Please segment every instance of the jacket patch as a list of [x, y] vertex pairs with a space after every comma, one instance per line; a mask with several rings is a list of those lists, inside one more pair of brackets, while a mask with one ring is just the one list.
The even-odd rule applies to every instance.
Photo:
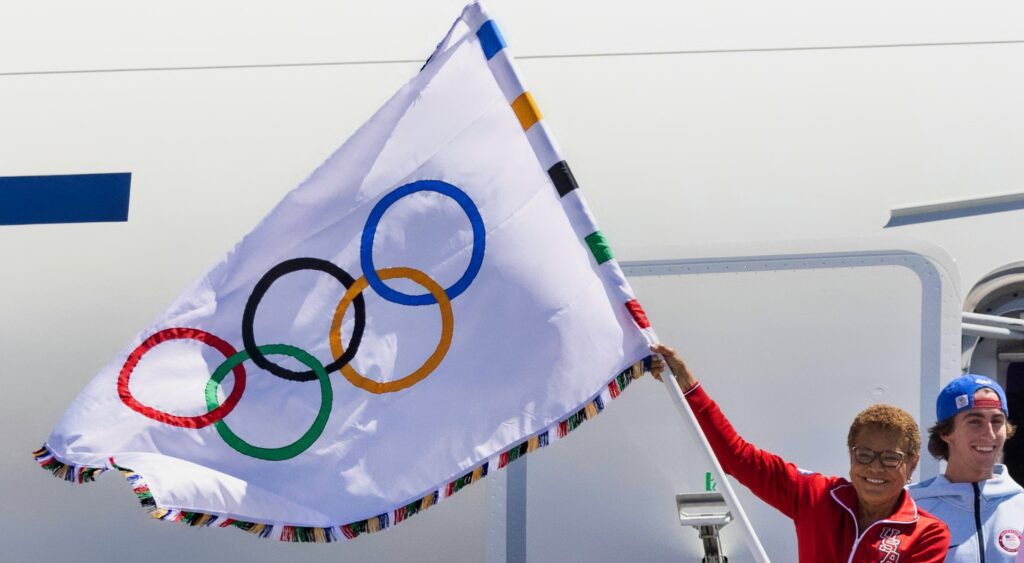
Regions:
[[883, 557], [879, 561], [879, 563], [897, 563], [901, 557], [898, 552], [901, 541], [899, 537], [901, 531], [895, 528], [883, 527], [880, 532], [881, 541], [878, 548]]
[[1006, 553], [1013, 554], [1017, 553], [1020, 549], [1022, 542], [1022, 534], [1016, 530], [1010, 529], [1006, 529], [997, 534], [997, 542], [1000, 549]]

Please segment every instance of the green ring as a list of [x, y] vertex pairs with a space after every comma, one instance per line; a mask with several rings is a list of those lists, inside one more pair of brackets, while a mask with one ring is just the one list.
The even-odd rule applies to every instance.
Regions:
[[[217, 420], [214, 424], [222, 439], [235, 450], [247, 456], [270, 461], [281, 461], [295, 457], [310, 447], [320, 436], [325, 428], [332, 408], [333, 392], [328, 374], [322, 364], [314, 357], [300, 348], [283, 344], [259, 345], [258, 350], [264, 354], [291, 356], [314, 371], [319, 381], [322, 398], [319, 411], [310, 428], [295, 442], [279, 448], [265, 448], [252, 445], [236, 435], [223, 420]], [[250, 358], [248, 351], [242, 350], [225, 360], [214, 372], [205, 389], [205, 397], [207, 405], [211, 410], [219, 405], [217, 390], [221, 382], [232, 369]]]

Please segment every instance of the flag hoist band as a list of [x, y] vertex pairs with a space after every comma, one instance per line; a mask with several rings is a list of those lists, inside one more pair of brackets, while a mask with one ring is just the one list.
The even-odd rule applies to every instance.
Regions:
[[[388, 529], [521, 457], [564, 437], [597, 414], [649, 368], [648, 345], [656, 340], [651, 325], [583, 199], [571, 169], [556, 146], [533, 96], [523, 87], [498, 27], [477, 3], [468, 5], [422, 70], [313, 175], [290, 195], [208, 275], [135, 342], [125, 359], [100, 374], [73, 405], [46, 445], [34, 454], [39, 465], [67, 481], [88, 482], [107, 469], [120, 470], [152, 517], [200, 526], [235, 527], [256, 535], [294, 542], [330, 542]], [[405, 443], [395, 448], [366, 446], [367, 436], [384, 433], [386, 414], [365, 422], [352, 413], [344, 424], [332, 416], [341, 398], [346, 406], [395, 414], [430, 412], [438, 401], [452, 399], [455, 412], [462, 388], [480, 384], [474, 377], [487, 371], [473, 353], [477, 335], [495, 347], [529, 337], [564, 322], [552, 345], [539, 340], [532, 354], [516, 354], [517, 372], [496, 374], [494, 386], [522, 380], [523, 389], [500, 388], [474, 416], [492, 412], [512, 395], [522, 399], [477, 438], [456, 438], [442, 416], [431, 421], [445, 449], [465, 440], [469, 445], [445, 476], [411, 492], [373, 493], [405, 466], [426, 472]], [[266, 384], [247, 382], [247, 361], [261, 370], [298, 386], [315, 380], [320, 395], [304, 433], [283, 447], [261, 447], [238, 435], [227, 420], [251, 392], [266, 395]], [[374, 252], [406, 237], [399, 228], [379, 236], [386, 211], [424, 197], [455, 203], [469, 226], [438, 265], [379, 265]], [[438, 307], [441, 331], [427, 359], [410, 372], [381, 382], [352, 365], [365, 355], [364, 365], [376, 365], [384, 348], [368, 338], [376, 314], [364, 298], [370, 290], [378, 301], [403, 308]], [[300, 272], [322, 273], [344, 287], [343, 295], [318, 315], [330, 319], [328, 332], [291, 340], [282, 336], [264, 344], [257, 338], [258, 312], [277, 282]], [[206, 405], [199, 415], [174, 414], [138, 400], [129, 385], [147, 385], [146, 358], [175, 342], [188, 342], [215, 358], [200, 396], [170, 404]], [[364, 458], [351, 463], [344, 457], [330, 459], [340, 470], [326, 474], [345, 481], [305, 495], [311, 504], [353, 488], [362, 494], [346, 500], [344, 510], [363, 510], [361, 519], [334, 520], [322, 506], [308, 508], [287, 495], [299, 490], [280, 480], [256, 484], [257, 477], [289, 465], [362, 446]], [[177, 487], [180, 473], [159, 471], [172, 464], [218, 490], [216, 501], [237, 504], [200, 511], [174, 507], [203, 505], [186, 499]], [[106, 406], [95, 426], [141, 425], [104, 454], [94, 438], [76, 428], [92, 415], [92, 405]], [[445, 130], [435, 116], [451, 117], [458, 111], [437, 111], [441, 102], [459, 104], [466, 117], [427, 149], [409, 144], [407, 152], [391, 148], [427, 131], [425, 123]], [[502, 110], [487, 100], [445, 100], [485, 74], [506, 104]], [[509, 152], [482, 174], [472, 168], [501, 150], [474, 151], [474, 142], [507, 134], [513, 117], [520, 131], [501, 147]], [[704, 441], [734, 514], [743, 522], [755, 559], [767, 560], [736, 498]], [[479, 313], [507, 305], [515, 303], [504, 318], [524, 325], [488, 332]], [[176, 457], [139, 449], [131, 434], [158, 433], [167, 451], [186, 443]], [[508, 416], [523, 416], [526, 406], [540, 403], [550, 410], [522, 418], [543, 425], [506, 435]], [[525, 308], [546, 300], [533, 276], [548, 276], [547, 285], [561, 296], [531, 318]], [[437, 279], [453, 256], [464, 256], [467, 265], [446, 288]], [[533, 240], [545, 248], [533, 255], [521, 253], [524, 226], [548, 229]], [[576, 369], [560, 387], [570, 389], [557, 398], [547, 380], [568, 366]], [[417, 294], [402, 292], [387, 282], [403, 278], [427, 291]], [[373, 204], [356, 236], [347, 228], [365, 204]], [[343, 199], [352, 205], [327, 218], [316, 214]], [[516, 253], [526, 273], [510, 267], [502, 252]], [[382, 465], [369, 458], [384, 451], [399, 458]], [[205, 437], [211, 424], [229, 451]], [[305, 239], [280, 242], [281, 233], [304, 232]], [[268, 302], [263, 311], [275, 321], [281, 307]], [[338, 447], [324, 447], [330, 430], [331, 441], [356, 436]], [[306, 327], [307, 310], [288, 322]], [[402, 441], [411, 430], [399, 428], [389, 436]], [[329, 362], [316, 358], [320, 349], [329, 349]], [[379, 496], [388, 506], [367, 509]], [[272, 515], [267, 507], [299, 516]], [[262, 497], [262, 487], [283, 487]], [[456, 146], [470, 154], [450, 157]], [[681, 413], [689, 412], [685, 401], [676, 401]], [[334, 386], [339, 373], [349, 385]], [[221, 391], [230, 373], [231, 390]], [[528, 191], [541, 183], [546, 193]], [[385, 475], [374, 479], [369, 466]], [[574, 347], [579, 340], [597, 347]], [[517, 300], [501, 293], [517, 290]], [[682, 398], [673, 380], [665, 381]], [[700, 432], [690, 413], [690, 428]], [[263, 255], [278, 257], [265, 264]]]

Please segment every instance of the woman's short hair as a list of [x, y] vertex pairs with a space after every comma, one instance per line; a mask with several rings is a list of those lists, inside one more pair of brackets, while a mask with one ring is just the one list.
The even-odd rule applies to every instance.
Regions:
[[902, 437], [904, 452], [909, 455], [919, 455], [921, 447], [921, 440], [919, 427], [912, 415], [900, 408], [886, 404], [877, 404], [869, 407], [857, 414], [850, 426], [847, 442], [848, 448], [854, 447], [854, 440], [861, 429], [870, 427], [899, 433]]
[[[942, 439], [953, 432], [956, 417], [951, 417], [929, 428], [929, 437], [927, 447], [929, 452], [934, 458], [948, 461], [949, 457], [949, 445]], [[1010, 439], [1015, 434], [1016, 426], [1007, 419], [1005, 422], [1006, 430], [1006, 440]]]

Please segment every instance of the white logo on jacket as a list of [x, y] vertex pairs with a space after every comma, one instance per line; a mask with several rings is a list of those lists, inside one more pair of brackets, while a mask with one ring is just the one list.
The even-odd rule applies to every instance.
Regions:
[[879, 551], [885, 555], [878, 563], [897, 563], [900, 558], [898, 551], [901, 541], [898, 537], [900, 534], [900, 530], [887, 527], [883, 527], [880, 532], [880, 536], [882, 540], [879, 545]]

